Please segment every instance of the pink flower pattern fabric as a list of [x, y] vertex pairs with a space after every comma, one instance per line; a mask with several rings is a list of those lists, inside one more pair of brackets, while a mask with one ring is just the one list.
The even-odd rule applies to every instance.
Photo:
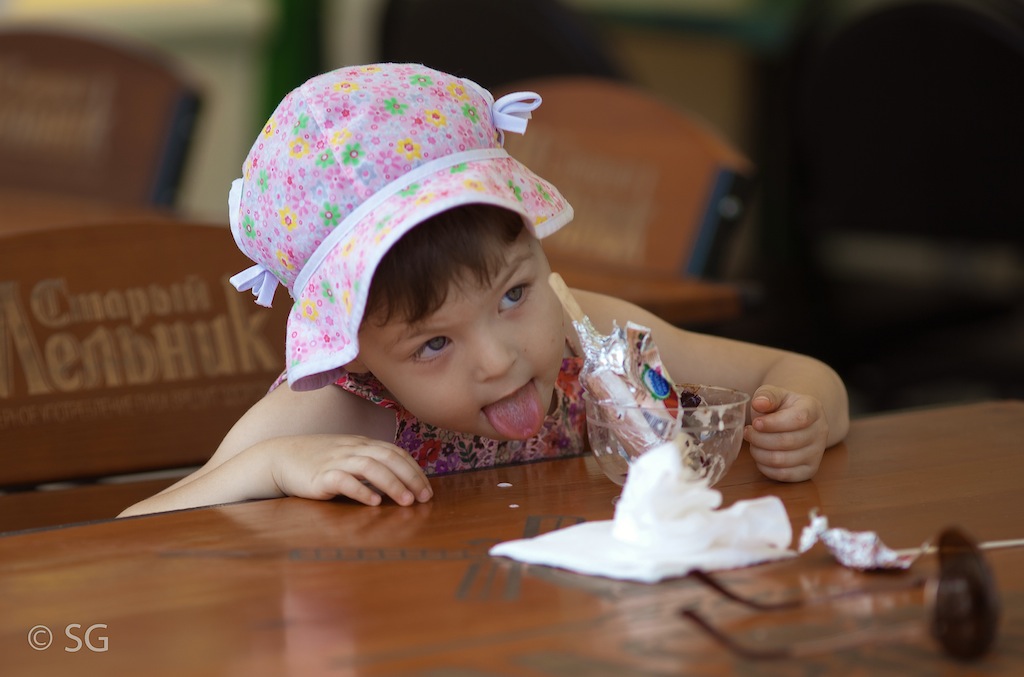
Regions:
[[395, 444], [409, 452], [429, 476], [507, 464], [578, 455], [586, 451], [586, 416], [579, 376], [584, 360], [580, 357], [564, 358], [556, 383], [554, 412], [546, 417], [539, 433], [530, 439], [503, 441], [444, 430], [419, 420], [394, 400], [379, 381], [370, 374], [344, 374], [336, 383], [343, 389], [395, 412], [397, 424]]
[[243, 177], [232, 186], [229, 214], [236, 244], [256, 265], [231, 279], [239, 289], [252, 289], [261, 304], [269, 305], [279, 282], [294, 298], [286, 335], [286, 364], [289, 384], [296, 390], [314, 389], [335, 382], [358, 352], [357, 336], [374, 270], [387, 250], [411, 228], [443, 210], [470, 203], [494, 204], [518, 212], [535, 235], [542, 238], [572, 220], [572, 208], [553, 186], [508, 155], [501, 146], [505, 130], [523, 129], [530, 110], [540, 104], [536, 93], [518, 93], [494, 101], [490, 93], [471, 82], [416, 64], [380, 64], [339, 69], [311, 79], [285, 97], [257, 138], [243, 165]]

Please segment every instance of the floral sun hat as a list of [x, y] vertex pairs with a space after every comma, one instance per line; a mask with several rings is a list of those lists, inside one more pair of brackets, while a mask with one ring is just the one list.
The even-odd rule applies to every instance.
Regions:
[[252, 147], [243, 166], [243, 177], [233, 182], [229, 198], [230, 229], [238, 246], [256, 265], [230, 279], [239, 291], [251, 289], [260, 305], [270, 306], [278, 283], [284, 284], [295, 301], [287, 322], [286, 350], [288, 381], [294, 390], [310, 390], [332, 383], [358, 352], [358, 333], [374, 271], [386, 251], [410, 229], [442, 211], [471, 203], [493, 204], [518, 212], [536, 237], [548, 236], [573, 219], [572, 208], [554, 187], [508, 155], [502, 146], [504, 131], [524, 132], [531, 113], [541, 102], [533, 92], [519, 92], [497, 99], [474, 82], [415, 64], [378, 64], [334, 70], [311, 79], [284, 97]]

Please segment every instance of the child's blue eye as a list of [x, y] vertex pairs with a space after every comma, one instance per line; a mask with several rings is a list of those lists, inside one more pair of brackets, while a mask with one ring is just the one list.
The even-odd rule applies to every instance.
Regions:
[[449, 339], [443, 336], [437, 336], [439, 337], [434, 337], [425, 342], [419, 351], [416, 357], [429, 359], [429, 358], [433, 357], [447, 346]]
[[525, 285], [518, 285], [513, 287], [506, 292], [503, 297], [503, 307], [511, 307], [519, 303], [523, 298], [525, 291]]

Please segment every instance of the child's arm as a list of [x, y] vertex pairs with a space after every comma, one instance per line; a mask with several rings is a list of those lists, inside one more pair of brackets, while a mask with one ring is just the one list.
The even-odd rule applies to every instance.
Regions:
[[630, 320], [650, 327], [661, 356], [673, 378], [683, 382], [726, 386], [752, 394], [751, 418], [744, 434], [758, 468], [768, 477], [783, 481], [802, 481], [813, 476], [819, 465], [825, 448], [842, 441], [849, 428], [848, 400], [845, 386], [834, 370], [816, 359], [787, 351], [682, 330], [639, 308], [622, 300], [583, 291], [573, 291], [599, 331], [609, 332], [613, 319], [621, 325]]
[[241, 417], [206, 464], [167, 489], [124, 510], [121, 517], [244, 500], [290, 495], [318, 499], [344, 495], [369, 505], [380, 504], [381, 496], [363, 482], [368, 482], [401, 505], [428, 500], [432, 494], [426, 475], [406, 451], [381, 440], [394, 438], [394, 414], [332, 386], [299, 394], [282, 385], [263, 398]]

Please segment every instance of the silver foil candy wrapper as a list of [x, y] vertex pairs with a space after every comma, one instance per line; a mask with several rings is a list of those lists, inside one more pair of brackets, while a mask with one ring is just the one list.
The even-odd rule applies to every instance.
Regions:
[[596, 400], [614, 402], [618, 406], [606, 412], [615, 419], [607, 422], [619, 425], [617, 433], [620, 442], [635, 455], [675, 438], [678, 426], [672, 407], [677, 406], [678, 400], [673, 385], [651, 336], [650, 329], [630, 322], [624, 327], [615, 326], [609, 335], [600, 334], [585, 316], [582, 321], [574, 321], [574, 327], [581, 340], [585, 360], [579, 379], [586, 391]]
[[918, 554], [898, 553], [885, 545], [875, 532], [855, 532], [840, 528], [829, 528], [827, 518], [821, 515], [815, 509], [810, 512], [810, 523], [802, 530], [798, 551], [803, 554], [819, 541], [826, 546], [838, 562], [845, 567], [864, 571], [909, 568], [917, 558]]

